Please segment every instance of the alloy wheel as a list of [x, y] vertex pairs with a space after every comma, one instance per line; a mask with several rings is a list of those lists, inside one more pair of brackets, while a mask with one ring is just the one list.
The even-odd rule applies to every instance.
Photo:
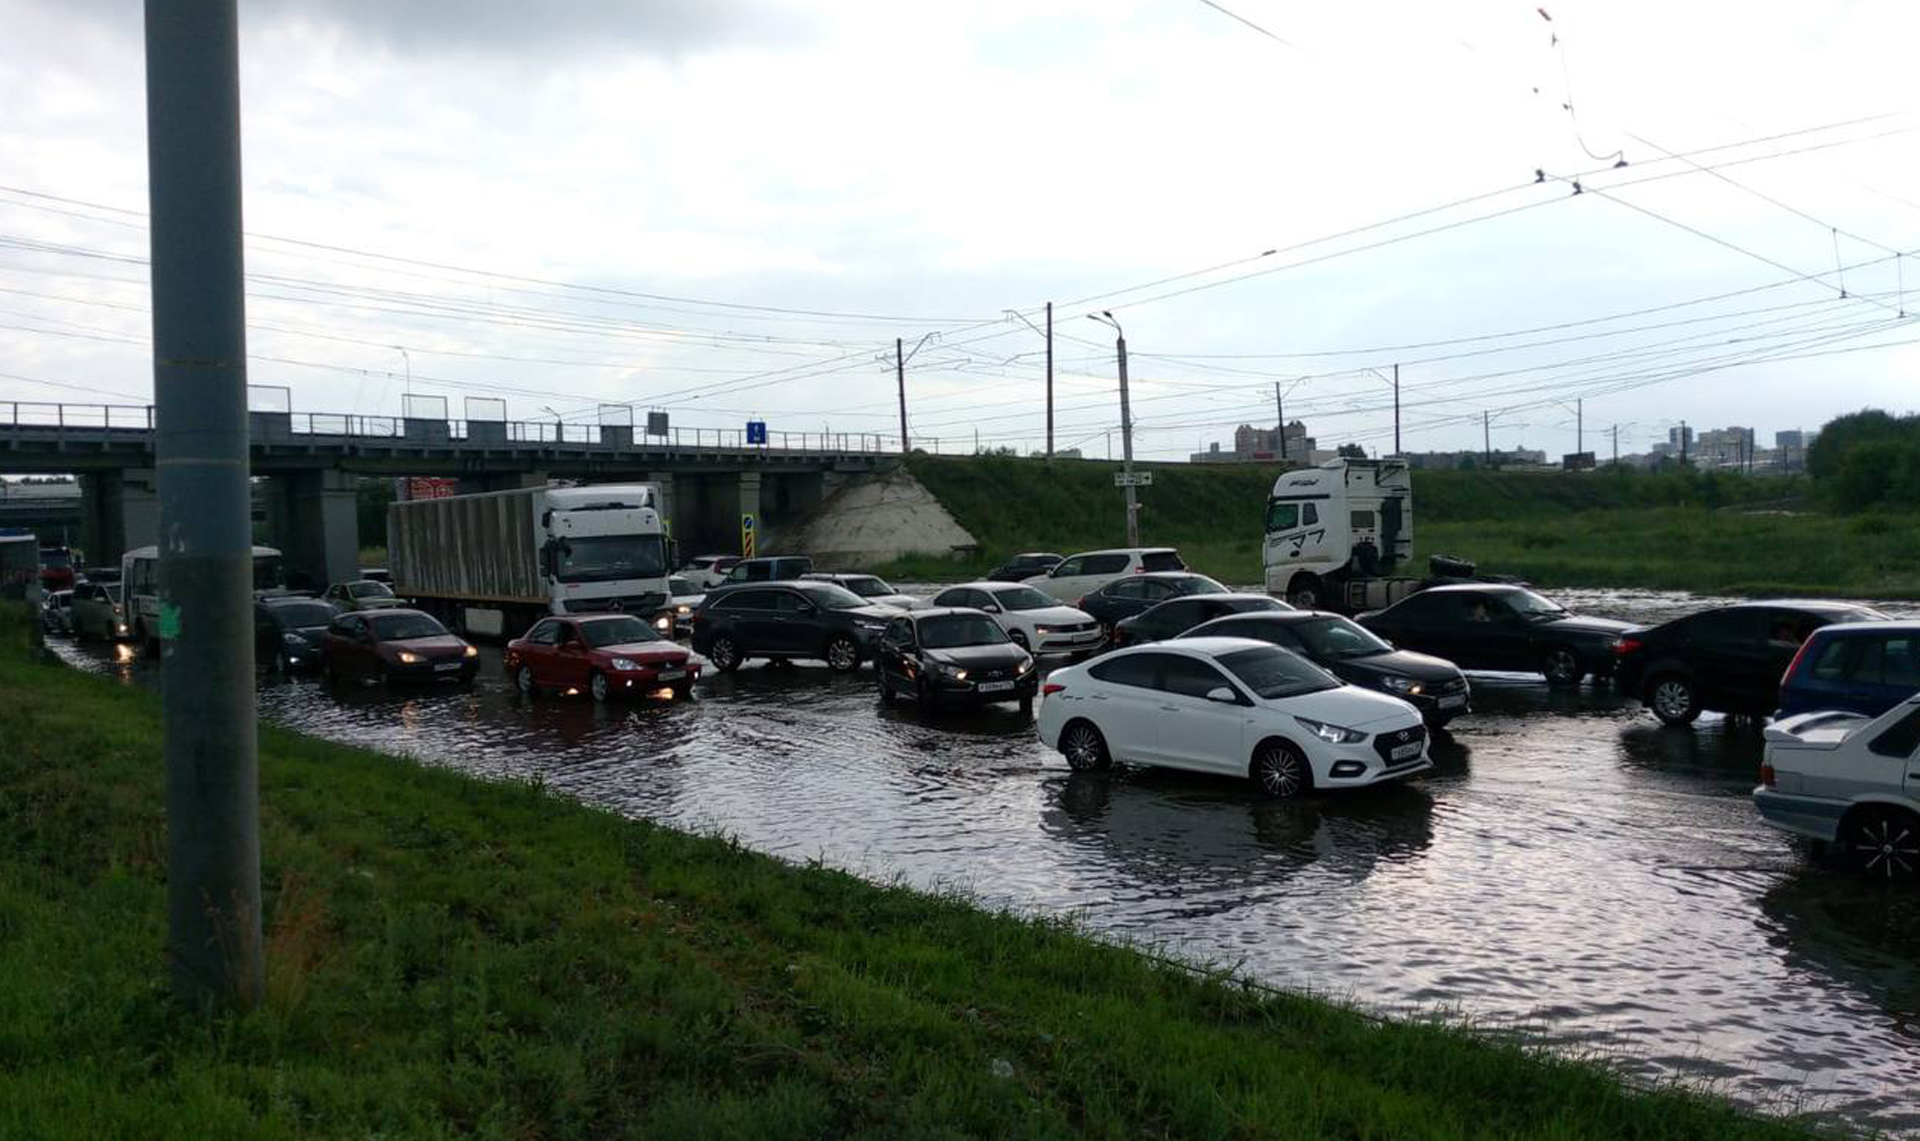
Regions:
[[1107, 767], [1108, 759], [1104, 742], [1097, 729], [1082, 721], [1070, 727], [1065, 733], [1061, 742], [1061, 751], [1072, 770], [1087, 771]]
[[724, 672], [736, 669], [740, 664], [738, 647], [731, 638], [722, 637], [714, 640], [709, 649], [708, 657], [717, 669]]
[[518, 690], [523, 694], [530, 696], [535, 694], [535, 681], [530, 667], [524, 664], [516, 670], [515, 679]]
[[1911, 879], [1920, 871], [1920, 821], [1909, 815], [1892, 811], [1876, 811], [1862, 818], [1853, 828], [1849, 842], [1849, 850], [1860, 870], [1869, 876], [1892, 880]]
[[828, 645], [827, 660], [830, 667], [837, 672], [850, 672], [858, 667], [859, 661], [858, 649], [851, 639], [838, 637]]
[[1547, 652], [1542, 661], [1542, 672], [1550, 683], [1558, 685], [1571, 685], [1578, 681], [1580, 674], [1580, 665], [1577, 657], [1572, 651], [1565, 648], [1557, 648]]
[[1305, 759], [1291, 746], [1280, 743], [1271, 743], [1261, 748], [1254, 758], [1253, 775], [1260, 790], [1264, 795], [1275, 798], [1289, 798], [1304, 792], [1310, 781]]
[[589, 688], [593, 699], [600, 702], [605, 702], [609, 698], [610, 692], [608, 680], [605, 675], [596, 671], [591, 675]]
[[1673, 724], [1679, 724], [1692, 720], [1696, 712], [1692, 687], [1686, 681], [1676, 678], [1661, 680], [1654, 688], [1651, 697], [1651, 703], [1655, 713], [1663, 721]]

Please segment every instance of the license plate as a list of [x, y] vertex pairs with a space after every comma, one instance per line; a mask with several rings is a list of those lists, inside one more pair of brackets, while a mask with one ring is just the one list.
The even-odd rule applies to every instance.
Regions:
[[663, 681], [672, 681], [682, 679], [687, 675], [685, 669], [669, 669], [660, 671], [657, 675], [658, 680]]
[[1442, 696], [1437, 703], [1438, 707], [1442, 709], [1458, 708], [1464, 706], [1467, 700], [1464, 695]]
[[993, 681], [979, 683], [976, 688], [981, 692], [999, 692], [1014, 689], [1014, 681]]
[[461, 663], [457, 662], [444, 662], [442, 663], [436, 663], [432, 668], [437, 672], [449, 672], [461, 669]]
[[1413, 758], [1419, 756], [1422, 750], [1422, 745], [1417, 742], [1395, 747], [1391, 753], [1391, 759], [1398, 761]]

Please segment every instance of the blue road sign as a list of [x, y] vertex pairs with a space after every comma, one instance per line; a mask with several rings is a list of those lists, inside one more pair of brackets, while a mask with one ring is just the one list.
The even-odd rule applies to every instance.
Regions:
[[746, 442], [750, 445], [765, 445], [767, 441], [767, 424], [763, 421], [747, 421], [746, 426]]

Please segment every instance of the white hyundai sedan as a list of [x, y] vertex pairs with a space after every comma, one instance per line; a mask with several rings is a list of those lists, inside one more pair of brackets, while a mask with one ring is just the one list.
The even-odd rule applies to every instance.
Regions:
[[1249, 778], [1261, 796], [1284, 798], [1319, 789], [1358, 787], [1406, 777], [1432, 767], [1421, 714], [1403, 700], [1346, 684], [1305, 659], [1273, 645], [1244, 638], [1206, 637], [1173, 640], [1112, 652], [1088, 663], [1054, 671], [1045, 681], [1037, 731], [1044, 743], [1059, 750], [1075, 770], [1103, 769], [1118, 760]]

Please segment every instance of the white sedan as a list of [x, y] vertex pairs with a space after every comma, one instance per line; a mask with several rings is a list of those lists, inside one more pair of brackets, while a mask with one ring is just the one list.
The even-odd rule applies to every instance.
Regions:
[[1788, 717], [1766, 727], [1761, 782], [1752, 796], [1764, 821], [1774, 827], [1840, 846], [1840, 855], [1853, 866], [1872, 877], [1910, 880], [1920, 876], [1920, 694], [1874, 717], [1848, 712], [1814, 712]]
[[1086, 612], [1060, 603], [1031, 586], [1015, 583], [981, 581], [948, 587], [933, 598], [931, 605], [942, 607], [969, 607], [987, 612], [1014, 642], [1036, 655], [1092, 652], [1101, 646], [1104, 636], [1099, 622]]
[[1267, 643], [1241, 638], [1203, 636], [1113, 651], [1089, 663], [1054, 671], [1045, 681], [1037, 728], [1043, 742], [1059, 750], [1075, 770], [1101, 769], [1123, 761], [1250, 778], [1260, 796], [1295, 797], [1312, 789], [1349, 788], [1400, 779], [1432, 767], [1421, 714], [1403, 700], [1346, 684], [1305, 659]]

